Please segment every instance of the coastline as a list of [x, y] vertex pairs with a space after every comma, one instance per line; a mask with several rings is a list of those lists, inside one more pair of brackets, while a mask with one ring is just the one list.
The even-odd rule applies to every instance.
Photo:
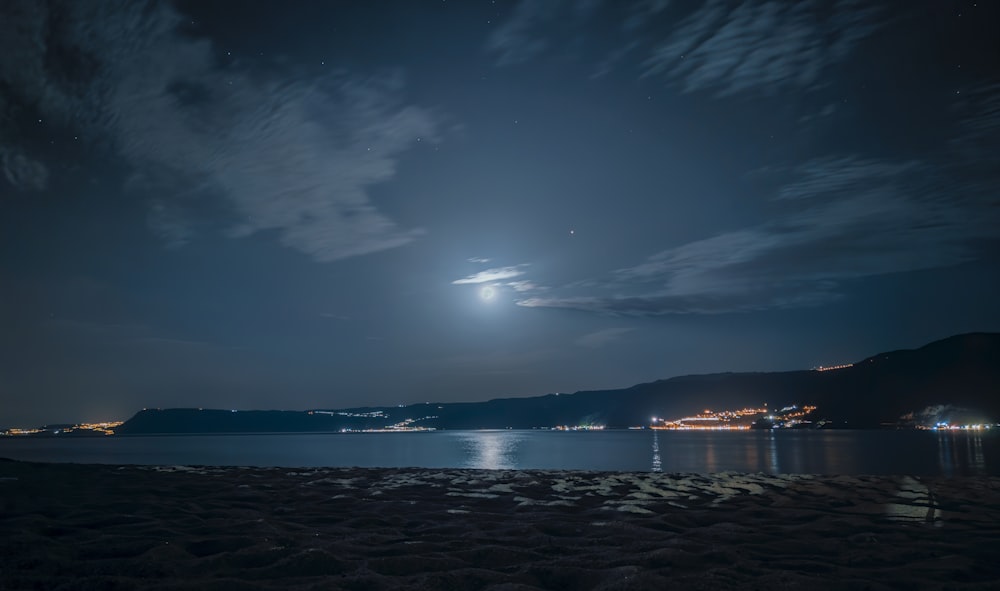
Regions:
[[265, 468], [52, 464], [0, 460], [0, 589], [58, 588], [171, 589], [517, 589], [772, 588], [994, 588], [1000, 572], [990, 548], [1000, 537], [1000, 477], [922, 478], [907, 476], [773, 475], [732, 473], [700, 474], [511, 470], [340, 468]]

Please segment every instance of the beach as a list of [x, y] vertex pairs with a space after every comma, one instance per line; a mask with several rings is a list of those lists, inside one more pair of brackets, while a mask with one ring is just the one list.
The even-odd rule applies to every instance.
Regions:
[[216, 589], [220, 590], [307, 589], [488, 589], [492, 591], [654, 589], [999, 589], [1000, 477], [922, 478], [907, 476], [849, 476], [496, 470], [321, 468], [310, 469], [49, 464], [2, 460], [0, 464], [0, 589]]

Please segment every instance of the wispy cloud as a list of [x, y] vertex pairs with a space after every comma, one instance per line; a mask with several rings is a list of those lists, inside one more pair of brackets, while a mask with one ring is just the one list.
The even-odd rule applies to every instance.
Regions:
[[955, 105], [955, 111], [959, 119], [957, 131], [950, 140], [948, 146], [952, 153], [952, 167], [970, 179], [975, 179], [974, 184], [968, 188], [980, 194], [981, 198], [996, 206], [1000, 206], [1000, 81], [994, 81], [968, 89], [964, 94], [962, 100]]
[[[282, 243], [326, 262], [394, 247], [411, 242], [421, 230], [401, 228], [371, 203], [369, 189], [394, 177], [398, 157], [420, 141], [436, 141], [439, 124], [432, 111], [403, 103], [404, 81], [396, 72], [363, 77], [338, 70], [320, 78], [287, 68], [266, 72], [223, 61], [211, 43], [177, 32], [182, 17], [167, 3], [118, 1], [97, 3], [16, 2], [7, 4], [0, 25], [0, 84], [14, 93], [0, 106], [10, 110], [21, 104], [35, 106], [48, 117], [77, 129], [82, 138], [105, 143], [162, 195], [150, 223], [173, 245], [190, 239], [181, 229], [186, 218], [170, 211], [179, 198], [185, 206], [226, 212], [220, 223], [233, 238], [275, 229]], [[44, 186], [44, 166], [8, 149], [2, 155], [7, 182], [32, 188]], [[0, 140], [15, 142], [15, 129], [0, 129]]]
[[[521, 0], [514, 8], [509, 18], [490, 35], [487, 41], [487, 49], [497, 55], [498, 65], [504, 66], [525, 62], [535, 58], [555, 44], [566, 43], [564, 37], [577, 35], [576, 29], [594, 15], [602, 0]], [[555, 41], [551, 38], [554, 33], [561, 37]]]
[[478, 257], [471, 257], [467, 259], [467, 262], [479, 264], [484, 264], [488, 263], [492, 260], [488, 258]]
[[607, 32], [599, 35], [587, 29], [591, 26], [607, 26], [609, 19], [617, 19], [620, 42], [595, 63], [595, 78], [625, 65], [635, 67], [641, 75], [665, 77], [685, 92], [706, 91], [721, 96], [739, 93], [774, 94], [791, 90], [813, 89], [823, 84], [825, 70], [846, 59], [861, 42], [885, 25], [882, 6], [860, 0], [802, 0], [794, 3], [777, 0], [712, 0], [700, 3], [672, 3], [665, 0], [654, 0], [610, 6], [609, 10], [596, 10], [600, 2], [588, 2], [582, 9], [572, 10], [574, 3], [539, 0], [521, 0], [507, 21], [491, 36], [486, 47], [497, 54], [500, 66], [532, 60], [554, 47], [581, 46], [566, 38], [590, 33], [592, 39], [607, 39]]
[[476, 284], [500, 281], [520, 276], [525, 273], [524, 268], [528, 266], [527, 264], [494, 268], [485, 270], [453, 281], [451, 283], [457, 285], [468, 284]]
[[788, 181], [776, 193], [772, 202], [777, 211], [771, 221], [680, 245], [655, 254], [639, 264], [616, 271], [603, 280], [554, 289], [549, 294], [531, 294], [517, 303], [522, 306], [576, 309], [614, 314], [649, 315], [684, 313], [712, 313], [819, 305], [840, 298], [843, 282], [870, 276], [945, 267], [977, 259], [982, 255], [984, 243], [1000, 239], [1000, 183], [996, 171], [971, 176], [962, 161], [943, 157], [933, 162], [873, 160], [852, 156], [812, 160], [796, 168]]
[[20, 151], [5, 149], [0, 145], [0, 161], [5, 179], [15, 188], [26, 191], [42, 191], [46, 189], [48, 184], [49, 172], [45, 165], [29, 158]]
[[[986, 245], [1000, 237], [1000, 86], [996, 84], [962, 90], [963, 102], [957, 106], [958, 131], [944, 149], [926, 152], [920, 159], [850, 152], [769, 168], [777, 187], [765, 205], [768, 221], [719, 233], [656, 253], [631, 267], [570, 284], [519, 290], [520, 306], [576, 309], [606, 313], [644, 315], [724, 312], [819, 305], [841, 298], [846, 282], [870, 276], [945, 267], [981, 258]], [[587, 25], [601, 26], [605, 40], [621, 31], [619, 42], [605, 48], [594, 75], [603, 75], [616, 68], [636, 67], [639, 75], [667, 80], [679, 92], [701, 92], [717, 96], [758, 96], [813, 91], [822, 88], [836, 68], [855, 56], [864, 42], [892, 21], [885, 4], [851, 0], [804, 0], [800, 2], [711, 0], [703, 3], [642, 2], [625, 7], [606, 5]], [[511, 19], [508, 40], [533, 49], [505, 62], [530, 60], [556, 44], [552, 23], [558, 18], [554, 2], [545, 10], [524, 1]], [[819, 104], [801, 123], [841, 113], [833, 103]]]
[[678, 83], [685, 92], [708, 90], [722, 96], [747, 91], [774, 94], [793, 88], [812, 88], [822, 84], [824, 69], [846, 58], [861, 41], [880, 28], [879, 6], [856, 0], [783, 2], [775, 0], [734, 3], [716, 0], [701, 5], [677, 25], [669, 35], [655, 46], [644, 63], [646, 75], [663, 75]]
[[542, 290], [543, 288], [532, 281], [524, 280], [505, 283], [505, 285], [517, 292], [536, 292]]
[[575, 340], [575, 344], [585, 347], [592, 348], [600, 348], [620, 339], [624, 335], [634, 330], [634, 328], [620, 327], [615, 327], [596, 331], [582, 336]]
[[821, 285], [812, 291], [804, 291], [793, 293], [773, 289], [769, 290], [759, 289], [751, 293], [721, 293], [680, 295], [663, 292], [649, 291], [632, 296], [616, 295], [545, 297], [533, 297], [515, 302], [520, 306], [532, 308], [548, 308], [574, 310], [618, 316], [660, 316], [672, 314], [717, 314], [781, 308], [812, 306], [830, 303], [840, 298], [840, 294], [830, 290], [824, 291]]
[[183, 216], [179, 208], [170, 205], [160, 200], [152, 200], [149, 205], [147, 216], [147, 225], [165, 244], [169, 248], [178, 248], [187, 244], [194, 234], [193, 222]]
[[671, 4], [671, 0], [638, 0], [630, 5], [630, 11], [626, 17], [622, 27], [626, 31], [631, 32], [644, 26], [650, 19], [655, 17], [667, 9]]

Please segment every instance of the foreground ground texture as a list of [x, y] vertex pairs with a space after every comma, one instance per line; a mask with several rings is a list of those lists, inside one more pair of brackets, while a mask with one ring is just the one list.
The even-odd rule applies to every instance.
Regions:
[[713, 475], [528, 471], [154, 467], [22, 463], [0, 460], [0, 589], [358, 589], [608, 590], [613, 589], [831, 589], [1000, 588], [1000, 478], [920, 479], [911, 477], [775, 476], [722, 473]]

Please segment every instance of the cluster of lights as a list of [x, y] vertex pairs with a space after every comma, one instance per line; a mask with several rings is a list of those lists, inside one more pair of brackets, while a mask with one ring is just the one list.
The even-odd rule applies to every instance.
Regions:
[[747, 408], [731, 411], [722, 411], [718, 413], [712, 413], [712, 411], [708, 409], [704, 410], [703, 415], [712, 415], [717, 416], [723, 419], [733, 419], [754, 416], [767, 413], [769, 409], [765, 408]]
[[114, 435], [114, 429], [121, 425], [125, 421], [113, 421], [111, 422], [85, 423], [76, 425], [72, 428], [66, 429], [66, 431], [81, 430], [88, 430], [102, 433], [106, 435]]
[[357, 412], [335, 411], [312, 410], [307, 412], [309, 415], [320, 414], [334, 416], [341, 416], [361, 418], [385, 418], [388, 416], [383, 411]]
[[343, 428], [339, 431], [342, 433], [385, 433], [408, 432], [412, 432], [435, 431], [436, 429], [432, 427], [415, 426], [411, 427], [398, 427], [393, 425], [385, 428], [367, 428], [363, 429]]
[[12, 428], [8, 430], [3, 432], [3, 435], [17, 436], [20, 435], [30, 435], [42, 432], [44, 430], [39, 428], [31, 429]]
[[854, 363], [847, 363], [849, 364], [844, 364], [829, 366], [821, 366], [814, 368], [814, 371], [819, 371], [819, 372], [835, 370], [843, 369], [853, 367]]
[[744, 423], [736, 423], [732, 421], [748, 416], [751, 416], [760, 412], [766, 412], [766, 409], [743, 409], [736, 411], [724, 411], [716, 413], [706, 408], [702, 413], [692, 416], [682, 418], [671, 421], [657, 417], [652, 417], [651, 429], [688, 430], [742, 430], [749, 429], [749, 425]]
[[816, 406], [806, 405], [800, 409], [796, 406], [784, 407], [780, 412], [783, 419], [799, 419], [811, 413], [816, 410]]
[[661, 430], [711, 430], [715, 431], [746, 430], [750, 429], [750, 426], [746, 424], [736, 424], [725, 422], [721, 422], [717, 419], [704, 418], [700, 417], [687, 417], [674, 421], [664, 421], [659, 423], [655, 423], [649, 428]]
[[83, 423], [57, 429], [33, 428], [26, 429], [18, 428], [12, 428], [8, 430], [0, 432], [0, 435], [7, 436], [18, 436], [33, 435], [41, 433], [50, 432], [55, 435], [66, 434], [76, 431], [91, 431], [101, 433], [105, 435], [114, 435], [114, 429], [121, 425], [125, 421], [105, 421], [107, 422]]
[[674, 420], [669, 420], [653, 416], [650, 428], [654, 429], [675, 430], [747, 430], [751, 428], [751, 418], [765, 418], [772, 421], [779, 420], [784, 422], [784, 426], [788, 427], [805, 422], [801, 419], [814, 411], [817, 407], [807, 405], [800, 408], [795, 404], [781, 409], [778, 413], [772, 413], [766, 408], [747, 408], [717, 412], [706, 409], [699, 414]]
[[417, 419], [409, 418], [397, 423], [390, 425], [385, 428], [388, 430], [431, 430], [430, 428], [414, 426], [414, 423], [420, 421], [438, 418], [437, 416], [426, 416]]
[[[992, 425], [986, 424], [973, 424], [953, 425], [947, 422], [939, 422], [928, 429], [933, 430], [951, 430], [955, 431], [962, 430], [973, 430], [977, 431], [990, 429]], [[928, 427], [917, 427], [926, 429]]]
[[377, 433], [400, 432], [411, 432], [432, 431], [436, 430], [435, 428], [416, 425], [414, 423], [421, 421], [438, 418], [437, 416], [427, 416], [415, 419], [409, 418], [397, 423], [380, 428], [367, 428], [363, 429], [345, 428], [341, 429], [340, 433]]
[[574, 426], [562, 425], [553, 427], [553, 430], [564, 431], [598, 431], [606, 429], [604, 425], [578, 425]]

